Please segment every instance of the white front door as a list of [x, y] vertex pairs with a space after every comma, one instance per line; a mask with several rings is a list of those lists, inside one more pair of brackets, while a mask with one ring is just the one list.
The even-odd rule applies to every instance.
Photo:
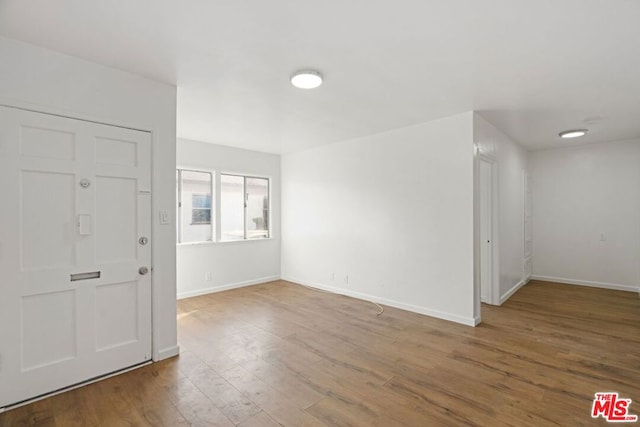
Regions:
[[481, 293], [481, 301], [490, 304], [494, 303], [493, 286], [494, 275], [493, 267], [494, 263], [493, 256], [493, 205], [494, 201], [493, 188], [493, 164], [481, 158], [479, 162], [480, 168], [480, 271]]
[[0, 375], [0, 408], [149, 360], [151, 355], [151, 242], [150, 133], [4, 107], [0, 107]]

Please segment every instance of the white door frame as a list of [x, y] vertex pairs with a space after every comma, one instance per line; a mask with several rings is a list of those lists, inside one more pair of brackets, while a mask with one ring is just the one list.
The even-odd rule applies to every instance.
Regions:
[[492, 179], [491, 180], [491, 187], [492, 201], [491, 206], [492, 224], [491, 231], [492, 253], [492, 282], [490, 288], [490, 294], [488, 303], [492, 305], [500, 305], [499, 268], [499, 204], [498, 181], [498, 163], [495, 157], [481, 153], [476, 153], [475, 182], [475, 191], [476, 197], [474, 221], [476, 230], [474, 234], [475, 247], [474, 253], [476, 258], [474, 263], [476, 268], [475, 280], [476, 284], [474, 293], [475, 299], [476, 317], [478, 322], [480, 318], [481, 296], [481, 269], [482, 265], [480, 256], [482, 243], [480, 236], [480, 215], [482, 190], [481, 185], [480, 166], [481, 162], [485, 162], [491, 166]]

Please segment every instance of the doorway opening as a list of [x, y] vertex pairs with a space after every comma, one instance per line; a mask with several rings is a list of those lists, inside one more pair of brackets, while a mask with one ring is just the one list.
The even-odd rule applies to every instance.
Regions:
[[476, 161], [476, 220], [475, 244], [476, 270], [475, 311], [476, 324], [480, 322], [481, 303], [496, 305], [500, 305], [498, 251], [498, 167], [496, 158], [482, 154], [477, 154]]

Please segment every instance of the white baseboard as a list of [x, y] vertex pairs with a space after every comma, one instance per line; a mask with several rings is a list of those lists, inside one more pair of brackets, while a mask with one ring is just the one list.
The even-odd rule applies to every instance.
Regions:
[[170, 358], [179, 355], [180, 351], [179, 345], [178, 347], [177, 345], [164, 349], [158, 351], [158, 357], [155, 361], [155, 362]]
[[499, 304], [500, 305], [501, 305], [505, 302], [523, 286], [528, 283], [529, 279], [527, 278], [528, 279], [523, 279], [519, 282], [513, 286], [513, 287], [500, 297]]
[[616, 284], [611, 283], [590, 281], [582, 280], [577, 280], [565, 278], [533, 275], [530, 280], [535, 280], [549, 282], [554, 282], [563, 284], [574, 285], [607, 289], [624, 291], [640, 293], [640, 287], [628, 285]]
[[480, 318], [466, 317], [440, 311], [387, 299], [378, 297], [372, 295], [343, 289], [329, 286], [319, 283], [311, 282], [291, 277], [282, 277], [282, 279], [290, 282], [323, 290], [338, 294], [347, 296], [371, 302], [382, 304], [412, 312], [458, 323], [469, 326], [475, 326], [480, 322]]
[[224, 285], [214, 287], [198, 289], [197, 290], [182, 292], [177, 293], [177, 300], [181, 299], [198, 296], [219, 292], [234, 289], [268, 282], [278, 280], [280, 279], [280, 276], [268, 276], [270, 277], [265, 277], [251, 280]]

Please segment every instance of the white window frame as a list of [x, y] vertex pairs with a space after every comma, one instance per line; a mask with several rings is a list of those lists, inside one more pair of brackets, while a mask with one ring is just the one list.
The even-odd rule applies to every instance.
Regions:
[[[221, 172], [217, 174], [216, 186], [219, 191], [218, 191], [216, 199], [220, 202], [222, 175], [239, 177], [243, 178], [244, 207], [243, 212], [243, 224], [244, 228], [243, 239], [237, 240], [217, 240], [221, 243], [228, 243], [246, 241], [255, 241], [268, 240], [272, 238], [272, 213], [271, 202], [272, 198], [271, 189], [271, 178], [266, 176], [262, 176], [229, 172]], [[268, 213], [268, 217], [267, 236], [262, 238], [248, 238], [247, 215], [247, 200], [248, 196], [247, 187], [247, 179], [263, 179], [267, 181]], [[221, 220], [217, 220], [218, 231], [217, 236], [222, 236], [221, 224]], [[217, 208], [218, 218], [221, 218], [222, 204], [218, 203]]]
[[[176, 211], [177, 245], [202, 244], [209, 244], [217, 241], [217, 231], [216, 224], [218, 221], [217, 217], [218, 213], [217, 204], [217, 197], [214, 191], [216, 186], [214, 180], [216, 179], [216, 175], [214, 171], [194, 168], [182, 167], [176, 167], [177, 177], [177, 202]], [[183, 235], [182, 224], [184, 213], [182, 207], [182, 171], [192, 172], [205, 173], [210, 175], [210, 185], [211, 203], [212, 205], [210, 209], [211, 213], [211, 240], [188, 242], [182, 242]], [[188, 216], [192, 219], [192, 213]]]
[[[238, 172], [219, 171], [210, 169], [186, 166], [177, 166], [176, 169], [179, 175], [177, 190], [176, 219], [177, 235], [177, 245], [214, 245], [221, 244], [226, 245], [247, 242], [256, 242], [269, 240], [273, 240], [272, 216], [272, 177], [268, 176]], [[211, 198], [212, 206], [211, 211], [212, 241], [187, 242], [182, 242], [182, 210], [178, 203], [181, 203], [182, 191], [182, 184], [181, 171], [185, 171], [207, 173], [211, 175]], [[244, 238], [239, 240], [221, 240], [222, 233], [221, 224], [221, 175], [227, 175], [243, 177], [244, 182], [245, 205], [244, 210]], [[247, 193], [246, 188], [246, 178], [250, 178], [263, 179], [267, 180], [268, 207], [269, 209], [268, 216], [267, 237], [247, 239], [246, 202]]]

